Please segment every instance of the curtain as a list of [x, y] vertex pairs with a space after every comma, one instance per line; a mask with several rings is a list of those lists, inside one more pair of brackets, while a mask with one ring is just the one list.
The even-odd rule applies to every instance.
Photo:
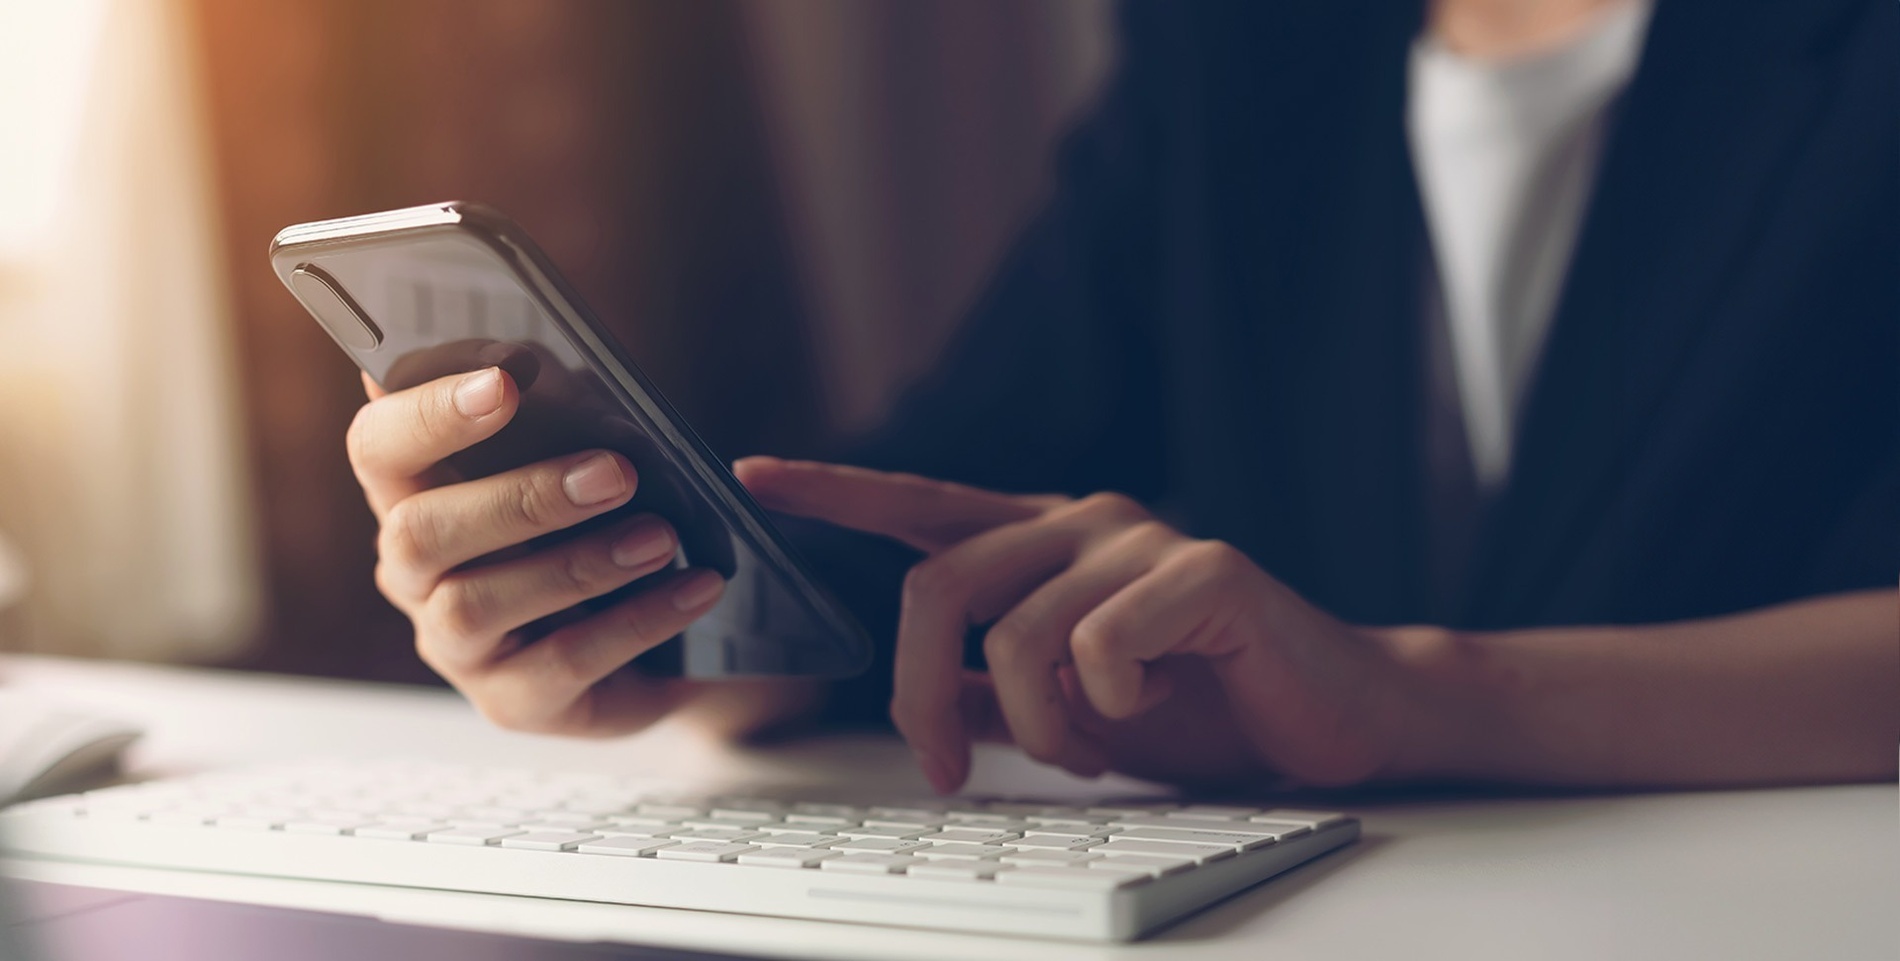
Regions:
[[[202, 143], [191, 37], [170, 0], [80, 0], [60, 4], [15, 6], [0, 15], [0, 29], [14, 46], [0, 71], [9, 99], [59, 106], [46, 122], [18, 127], [1, 172], [14, 192], [0, 220], [11, 224], [0, 252], [0, 482], [0, 535], [13, 543], [24, 575], [24, 597], [1, 644], [14, 649], [149, 659], [216, 660], [234, 655], [251, 636], [260, 603], [247, 468], [237, 416], [222, 253]], [[34, 57], [35, 49], [59, 51], [56, 58]]]

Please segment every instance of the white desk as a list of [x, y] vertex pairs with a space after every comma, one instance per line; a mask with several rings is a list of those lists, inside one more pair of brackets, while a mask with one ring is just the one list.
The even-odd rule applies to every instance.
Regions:
[[[1364, 841], [1249, 891], [1136, 945], [1094, 946], [615, 906], [17, 861], [12, 873], [40, 880], [311, 908], [533, 935], [623, 941], [782, 957], [1054, 959], [1076, 958], [1425, 959], [1848, 959], [1900, 957], [1900, 820], [1895, 787], [1884, 785], [1635, 796], [1385, 802], [1353, 809], [1364, 818]], [[844, 778], [923, 789], [902, 746], [890, 739], [832, 737], [765, 750], [727, 750], [669, 726], [618, 742], [573, 742], [514, 735], [490, 729], [453, 694], [431, 690], [31, 658], [0, 659], [0, 679], [145, 724], [150, 733], [129, 758], [137, 775], [303, 756], [405, 756], [559, 769], [668, 774], [692, 783], [807, 782]], [[1043, 770], [1001, 750], [980, 755], [972, 790], [1076, 795], [1105, 789]]]

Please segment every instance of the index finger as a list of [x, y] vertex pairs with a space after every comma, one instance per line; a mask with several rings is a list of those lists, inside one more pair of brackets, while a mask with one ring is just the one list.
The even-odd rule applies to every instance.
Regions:
[[910, 474], [891, 473], [843, 465], [752, 456], [734, 463], [734, 472], [764, 507], [892, 538], [928, 553], [935, 553], [991, 528], [1037, 516], [1058, 498], [1006, 494]]
[[433, 485], [428, 476], [447, 457], [495, 434], [514, 416], [520, 397], [510, 377], [497, 366], [465, 374], [449, 376], [373, 399], [359, 410], [348, 431], [347, 446], [353, 470], [378, 518], [396, 501]]

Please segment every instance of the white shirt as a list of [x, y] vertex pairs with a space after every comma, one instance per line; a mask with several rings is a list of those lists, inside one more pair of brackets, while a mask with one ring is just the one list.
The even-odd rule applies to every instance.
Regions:
[[1517, 411], [1549, 326], [1594, 179], [1609, 108], [1634, 73], [1650, 11], [1647, 0], [1633, 0], [1615, 7], [1568, 45], [1528, 58], [1505, 61], [1474, 60], [1459, 55], [1427, 35], [1415, 43], [1409, 62], [1407, 131], [1429, 233], [1471, 463], [1479, 491], [1492, 493], [1507, 480]]

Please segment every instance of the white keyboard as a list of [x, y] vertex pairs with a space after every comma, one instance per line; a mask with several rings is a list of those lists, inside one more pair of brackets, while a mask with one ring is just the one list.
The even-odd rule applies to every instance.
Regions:
[[1358, 820], [1337, 813], [1221, 805], [1140, 803], [1079, 806], [974, 798], [799, 800], [788, 797], [702, 796], [663, 792], [652, 783], [598, 775], [555, 775], [421, 763], [289, 765], [146, 783], [38, 801], [0, 811], [0, 839], [14, 854], [109, 863], [1083, 940], [1127, 940], [1356, 839]]

